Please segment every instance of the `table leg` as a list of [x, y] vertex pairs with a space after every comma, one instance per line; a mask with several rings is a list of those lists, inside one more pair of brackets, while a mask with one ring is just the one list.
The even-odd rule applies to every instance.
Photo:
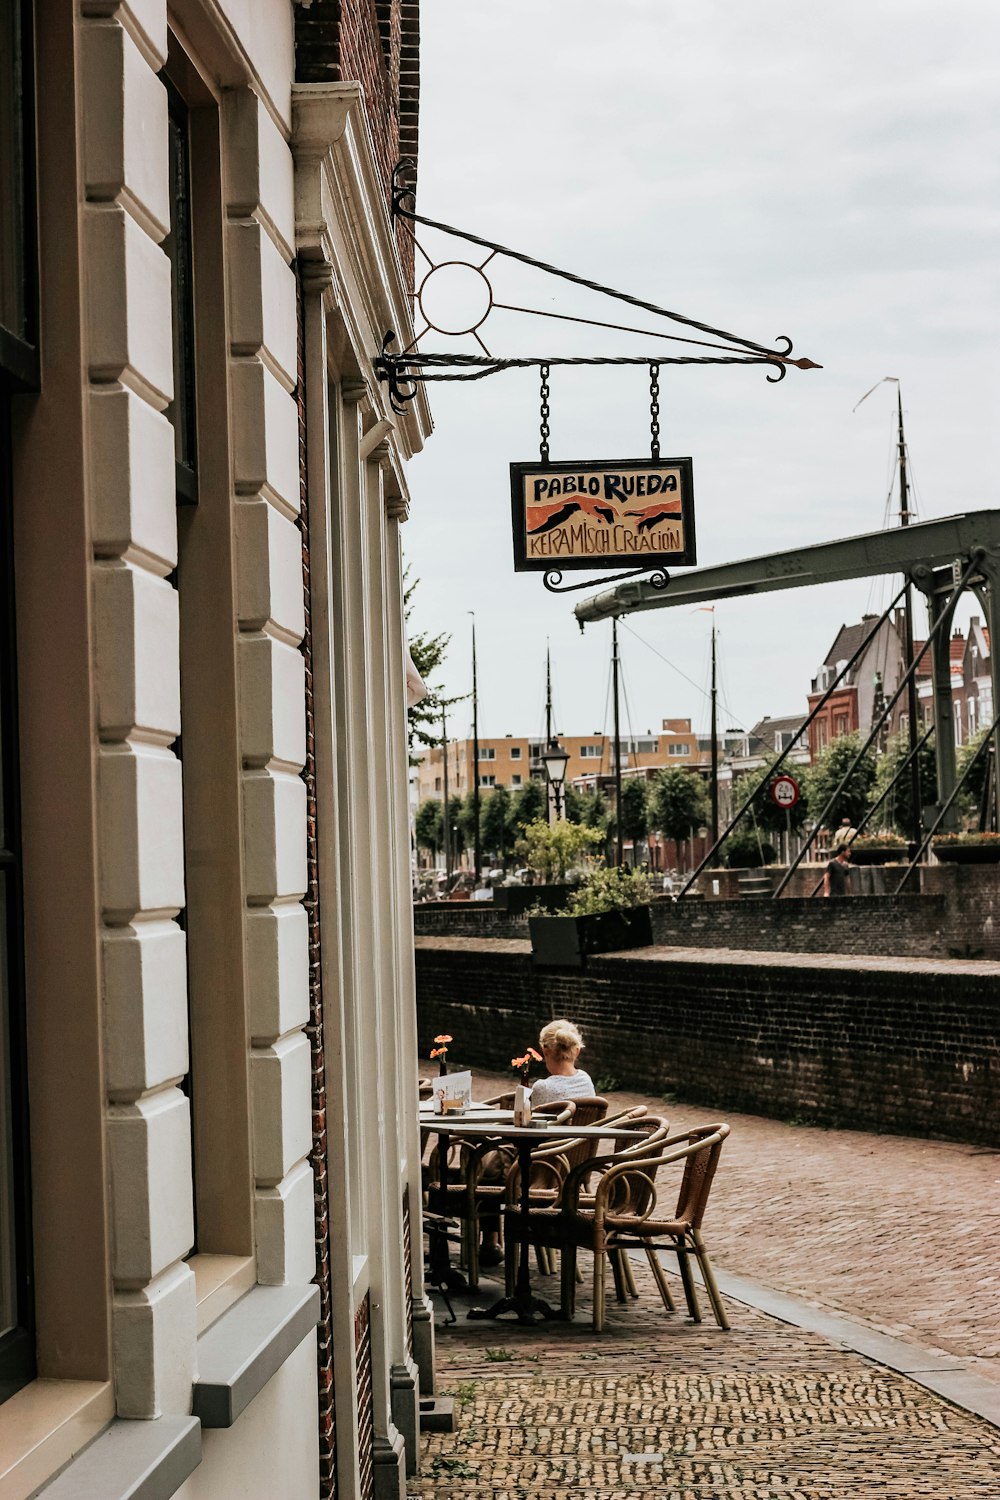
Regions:
[[514, 1296], [505, 1296], [487, 1308], [471, 1309], [467, 1315], [470, 1320], [496, 1319], [507, 1312], [515, 1312], [520, 1323], [533, 1324], [538, 1313], [543, 1319], [557, 1316], [549, 1304], [532, 1293], [530, 1283], [530, 1202], [532, 1151], [532, 1141], [527, 1138], [518, 1139], [518, 1152], [521, 1192], [520, 1211], [518, 1219], [520, 1256]]

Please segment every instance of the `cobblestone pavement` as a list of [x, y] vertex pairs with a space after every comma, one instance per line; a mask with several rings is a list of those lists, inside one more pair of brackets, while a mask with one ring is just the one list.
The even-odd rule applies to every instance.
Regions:
[[[704, 1231], [715, 1265], [830, 1310], [850, 1315], [874, 1329], [965, 1360], [977, 1374], [1000, 1381], [1000, 1151], [955, 1143], [802, 1126], [728, 1111], [722, 1105], [698, 1106], [617, 1091], [608, 1095], [614, 1107], [640, 1102], [669, 1117], [672, 1130], [711, 1120], [727, 1120], [731, 1126], [709, 1207]], [[485, 1097], [510, 1086], [509, 1075], [474, 1073], [477, 1092]], [[593, 1060], [592, 1075], [600, 1078], [599, 1060]]]
[[[411, 1496], [436, 1500], [612, 1500], [923, 1500], [961, 1500], [1000, 1495], [1000, 1430], [839, 1344], [730, 1301], [731, 1333], [664, 1312], [644, 1265], [636, 1268], [640, 1299], [620, 1307], [609, 1297], [609, 1327], [601, 1337], [591, 1334], [589, 1284], [580, 1285], [576, 1323], [525, 1327], [465, 1322], [468, 1300], [456, 1299], [457, 1324], [438, 1328], [439, 1387], [456, 1399], [460, 1427], [452, 1434], [426, 1434], [421, 1476], [409, 1482]], [[704, 1226], [716, 1267], [960, 1360], [970, 1371], [1000, 1380], [1000, 1274], [996, 1262], [1000, 1225], [1000, 1153], [976, 1147], [808, 1127], [613, 1090], [603, 1084], [615, 1107], [640, 1102], [670, 1117], [672, 1130], [718, 1118], [732, 1125]], [[509, 1075], [475, 1073], [475, 1093], [481, 1098], [510, 1087]], [[559, 1281], [541, 1279], [533, 1267], [537, 1291], [556, 1302]]]
[[[996, 1497], [1000, 1484], [1000, 1431], [860, 1356], [738, 1304], [729, 1304], [734, 1329], [728, 1333], [664, 1311], [645, 1267], [635, 1268], [640, 1300], [620, 1307], [610, 1299], [608, 1329], [598, 1337], [589, 1328], [589, 1287], [581, 1284], [576, 1323], [525, 1327], [465, 1322], [468, 1300], [455, 1302], [458, 1323], [437, 1332], [439, 1386], [454, 1397], [459, 1415], [456, 1433], [425, 1435], [421, 1476], [410, 1481], [409, 1495], [436, 1500], [666, 1500], [866, 1500], [869, 1496], [945, 1500]], [[535, 1285], [555, 1300], [559, 1288], [534, 1271]]]

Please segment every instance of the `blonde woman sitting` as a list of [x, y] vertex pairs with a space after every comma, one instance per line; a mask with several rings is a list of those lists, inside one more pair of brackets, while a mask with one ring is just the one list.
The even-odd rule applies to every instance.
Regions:
[[549, 1076], [536, 1082], [531, 1088], [531, 1102], [533, 1108], [546, 1103], [593, 1096], [596, 1091], [588, 1073], [577, 1067], [577, 1060], [584, 1045], [580, 1031], [568, 1019], [550, 1021], [540, 1032], [539, 1041]]

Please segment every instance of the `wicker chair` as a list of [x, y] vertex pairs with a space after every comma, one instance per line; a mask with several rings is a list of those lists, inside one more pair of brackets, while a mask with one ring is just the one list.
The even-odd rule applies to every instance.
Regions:
[[[646, 1255], [666, 1309], [675, 1309], [658, 1253], [662, 1248], [676, 1252], [688, 1309], [694, 1322], [702, 1321], [689, 1258], [696, 1257], [719, 1328], [730, 1328], [700, 1230], [722, 1146], [730, 1131], [727, 1124], [700, 1127], [672, 1138], [649, 1141], [609, 1157], [598, 1159], [568, 1173], [558, 1209], [532, 1212], [532, 1239], [562, 1251], [562, 1311], [571, 1320], [575, 1308], [576, 1249], [589, 1249], [594, 1257], [593, 1326], [598, 1333], [605, 1323], [605, 1264], [611, 1259], [619, 1297], [623, 1300], [623, 1286], [635, 1294], [626, 1252], [640, 1247]], [[676, 1207], [671, 1217], [657, 1216], [659, 1170], [678, 1162], [685, 1163]], [[601, 1174], [592, 1197], [585, 1192], [589, 1177], [600, 1166]]]
[[[440, 1179], [440, 1164], [437, 1149], [431, 1154], [425, 1185], [426, 1205], [429, 1213], [440, 1218], [459, 1219], [461, 1226], [463, 1257], [469, 1287], [476, 1288], [479, 1281], [479, 1245], [483, 1218], [501, 1218], [505, 1192], [505, 1176], [512, 1163], [516, 1163], [516, 1147], [501, 1139], [471, 1140], [462, 1138], [460, 1122], [456, 1121], [454, 1130], [449, 1132], [449, 1177], [453, 1170], [456, 1176], [443, 1188]], [[569, 1100], [540, 1106], [536, 1114], [550, 1117], [553, 1123], [565, 1123], [574, 1117], [575, 1104]], [[490, 1158], [500, 1158], [499, 1170], [491, 1170]]]
[[[543, 1272], [548, 1266], [548, 1251], [562, 1248], [563, 1241], [559, 1231], [561, 1208], [567, 1184], [572, 1183], [575, 1198], [584, 1213], [595, 1201], [587, 1192], [590, 1177], [601, 1174], [611, 1162], [628, 1161], [656, 1153], [668, 1134], [668, 1121], [660, 1117], [647, 1115], [645, 1106], [638, 1106], [601, 1122], [610, 1126], [633, 1125], [641, 1139], [617, 1152], [599, 1156], [589, 1149], [582, 1161], [569, 1165], [564, 1151], [577, 1146], [598, 1147], [600, 1140], [568, 1141], [533, 1155], [533, 1168], [531, 1224], [532, 1240]], [[508, 1174], [504, 1215], [516, 1220], [520, 1212], [519, 1178], [516, 1162]], [[507, 1291], [513, 1290], [517, 1272], [518, 1239], [516, 1234], [505, 1235]], [[619, 1300], [624, 1300], [624, 1286], [634, 1291], [626, 1273], [620, 1269], [621, 1256], [616, 1252], [612, 1259]]]

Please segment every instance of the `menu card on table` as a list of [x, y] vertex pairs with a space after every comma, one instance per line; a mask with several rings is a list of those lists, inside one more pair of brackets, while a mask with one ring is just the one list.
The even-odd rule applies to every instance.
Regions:
[[434, 1114], [461, 1114], [470, 1106], [472, 1098], [472, 1077], [470, 1069], [463, 1071], [440, 1076], [434, 1080], [432, 1099]]

